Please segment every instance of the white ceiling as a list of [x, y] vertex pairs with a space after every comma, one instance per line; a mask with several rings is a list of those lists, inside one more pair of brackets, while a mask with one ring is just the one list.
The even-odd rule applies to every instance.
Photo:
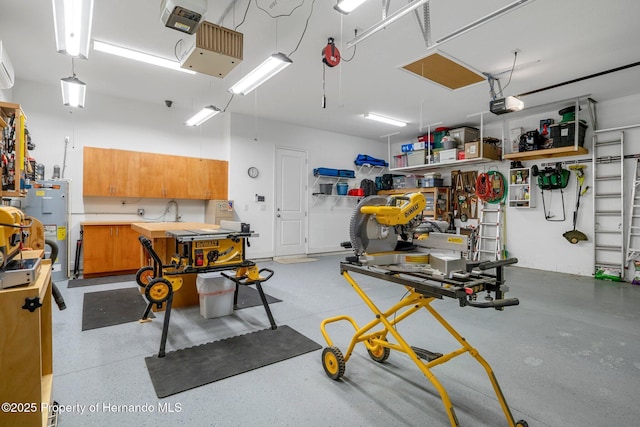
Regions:
[[[246, 19], [237, 30], [244, 34], [244, 57], [242, 62], [223, 79], [200, 74], [190, 75], [91, 51], [88, 60], [76, 60], [75, 72], [88, 85], [87, 108], [92, 104], [91, 93], [100, 93], [164, 104], [164, 100], [173, 100], [174, 106], [194, 111], [211, 104], [224, 108], [230, 98], [229, 87], [269, 55], [278, 51], [290, 54], [300, 39], [313, 3], [313, 11], [298, 50], [291, 55], [292, 65], [250, 95], [234, 97], [227, 110], [376, 140], [399, 129], [363, 119], [363, 113], [374, 112], [410, 122], [394, 140], [421, 134], [420, 126], [441, 122], [449, 126], [475, 123], [468, 115], [488, 110], [489, 85], [485, 82], [453, 92], [409, 74], [398, 68], [430, 53], [413, 13], [359, 44], [353, 60], [325, 70], [327, 106], [321, 109], [323, 67], [320, 54], [329, 37], [333, 37], [344, 58], [350, 58], [355, 52], [345, 44], [354, 37], [354, 29], [365, 30], [382, 18], [382, 0], [371, 0], [346, 17], [333, 10], [334, 0], [251, 0]], [[437, 47], [441, 51], [479, 71], [497, 75], [505, 87], [514, 58], [513, 51], [519, 50], [516, 67], [503, 95], [516, 95], [640, 61], [640, 24], [640, 4], [635, 0], [598, 1], [594, 0], [531, 0], [520, 8]], [[11, 58], [18, 79], [58, 85], [59, 78], [71, 76], [71, 59], [55, 51], [51, 0], [4, 1], [0, 2], [0, 37]], [[159, 18], [161, 0], [95, 0], [92, 38], [173, 59], [175, 45], [181, 39], [188, 43], [193, 37], [164, 27]], [[599, 101], [640, 92], [640, 66], [524, 97], [525, 105], [535, 105], [587, 94]], [[437, 39], [508, 4], [514, 0], [430, 0], [432, 41]], [[234, 29], [241, 21], [249, 0], [209, 0], [206, 20], [218, 24], [228, 4], [236, 3], [221, 25]], [[390, 0], [390, 13], [406, 4], [404, 0]], [[257, 6], [277, 14], [286, 14], [299, 5], [290, 15], [274, 19]]]

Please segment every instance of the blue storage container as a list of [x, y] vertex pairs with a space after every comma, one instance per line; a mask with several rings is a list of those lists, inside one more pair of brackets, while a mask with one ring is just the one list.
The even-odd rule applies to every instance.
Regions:
[[336, 184], [337, 195], [347, 195], [348, 191], [348, 185], [349, 184], [340, 182]]

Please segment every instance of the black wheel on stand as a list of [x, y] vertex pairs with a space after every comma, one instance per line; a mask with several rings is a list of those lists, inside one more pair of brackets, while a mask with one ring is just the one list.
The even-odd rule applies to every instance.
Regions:
[[167, 301], [173, 292], [171, 283], [165, 278], [160, 277], [154, 279], [146, 286], [145, 291], [145, 295], [148, 300], [149, 301], [158, 305], [159, 305]]
[[325, 372], [331, 379], [336, 380], [340, 379], [344, 375], [345, 369], [346, 364], [345, 363], [344, 357], [341, 352], [337, 347], [333, 346], [331, 347], [327, 347], [323, 350], [322, 357], [322, 361]]
[[136, 274], [136, 282], [140, 287], [145, 288], [154, 278], [154, 268], [150, 266], [144, 266], [139, 269]]

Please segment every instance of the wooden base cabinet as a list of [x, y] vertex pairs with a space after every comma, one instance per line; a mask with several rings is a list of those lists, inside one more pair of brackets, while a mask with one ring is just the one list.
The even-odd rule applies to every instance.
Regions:
[[141, 246], [138, 239], [139, 234], [131, 228], [131, 222], [98, 222], [90, 223], [86, 222], [81, 224], [83, 229], [83, 277], [96, 277], [102, 275], [109, 275], [136, 272], [139, 266]]
[[52, 329], [51, 260], [42, 260], [39, 273], [32, 285], [14, 287], [0, 290], [0, 378], [0, 401], [3, 406], [0, 412], [0, 426], [11, 427], [49, 426], [49, 410], [52, 404], [53, 367], [52, 354]]

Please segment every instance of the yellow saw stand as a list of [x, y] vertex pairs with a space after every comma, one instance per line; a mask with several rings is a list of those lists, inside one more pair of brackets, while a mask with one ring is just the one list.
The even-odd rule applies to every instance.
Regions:
[[[344, 375], [346, 363], [350, 358], [357, 343], [363, 343], [370, 357], [375, 361], [381, 363], [385, 361], [393, 350], [407, 354], [438, 391], [451, 425], [455, 427], [460, 425], [447, 392], [431, 370], [467, 352], [485, 369], [503, 411], [509, 427], [528, 427], [527, 421], [522, 420], [515, 422], [507, 403], [491, 367], [475, 348], [446, 321], [431, 305], [434, 300], [446, 297], [458, 299], [462, 307], [466, 306], [501, 309], [506, 306], [516, 305], [520, 302], [514, 298], [506, 299], [500, 287], [503, 282], [503, 266], [517, 262], [516, 258], [472, 264], [469, 268], [470, 272], [464, 277], [451, 278], [442, 280], [419, 273], [402, 273], [379, 266], [368, 266], [351, 262], [343, 262], [340, 267], [342, 275], [371, 310], [376, 317], [361, 328], [351, 316], [341, 315], [329, 318], [321, 322], [321, 331], [328, 345], [322, 352], [322, 364], [327, 375], [337, 381]], [[410, 346], [398, 331], [397, 324], [424, 308], [461, 345], [458, 349], [446, 354], [437, 353]], [[407, 290], [407, 295], [400, 301], [385, 311], [381, 311], [352, 277], [351, 272], [361, 274], [404, 286]], [[356, 331], [344, 354], [334, 344], [327, 333], [326, 325], [341, 321], [348, 321]], [[495, 292], [497, 299], [479, 303], [475, 296], [481, 291]], [[484, 270], [495, 269], [495, 275], [487, 275]], [[391, 334], [393, 341], [389, 340]]]

